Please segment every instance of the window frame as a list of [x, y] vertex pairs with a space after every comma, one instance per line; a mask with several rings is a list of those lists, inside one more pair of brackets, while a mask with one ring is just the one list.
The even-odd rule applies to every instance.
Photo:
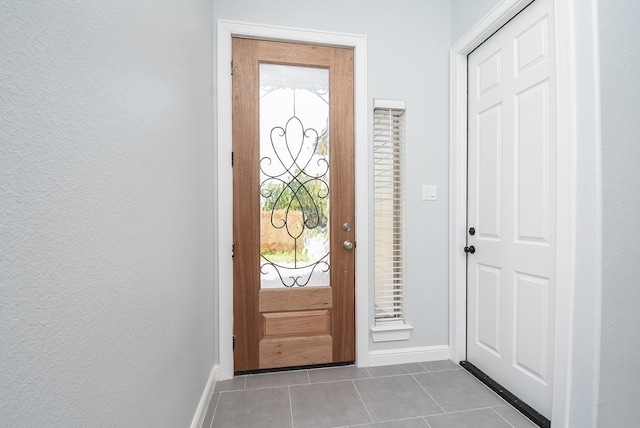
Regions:
[[[374, 326], [371, 330], [374, 342], [408, 339], [412, 328], [406, 321], [406, 275], [405, 271], [406, 257], [405, 245], [406, 239], [405, 163], [406, 145], [406, 102], [397, 100], [375, 99], [373, 107], [373, 178], [374, 210]], [[386, 233], [391, 235], [383, 250], [388, 255], [379, 255], [379, 217], [390, 216], [385, 222]], [[391, 298], [379, 308], [378, 302], [383, 299], [382, 292]], [[386, 312], [387, 316], [380, 316], [380, 310]], [[392, 207], [380, 207], [383, 203]], [[382, 290], [391, 286], [392, 290]], [[387, 127], [382, 121], [387, 120]], [[384, 156], [385, 151], [390, 155]]]

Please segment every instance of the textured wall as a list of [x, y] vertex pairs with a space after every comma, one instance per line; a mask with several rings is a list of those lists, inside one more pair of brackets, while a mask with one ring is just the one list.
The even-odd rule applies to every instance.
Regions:
[[472, 28], [502, 0], [450, 0], [452, 21], [451, 22], [451, 39], [453, 45]]
[[640, 28], [637, 21], [640, 16], [640, 3], [635, 0], [598, 0], [598, 10], [600, 37], [601, 108], [602, 116], [603, 253], [602, 288], [602, 338], [599, 427], [640, 427], [640, 414], [632, 403], [640, 388], [640, 372], [636, 365], [636, 358], [640, 351], [640, 311], [637, 306], [640, 301], [640, 265], [638, 261], [638, 239], [640, 235], [640, 116], [640, 80], [637, 75], [640, 64]]
[[184, 427], [190, 424], [213, 362], [212, 141], [211, 69], [212, 29], [210, 2], [194, 0], [84, 2], [80, 1], [32, 2], [11, 0], [0, 2], [0, 380], [0, 427], [76, 427], [99, 426], [138, 427]]
[[[216, 0], [214, 4], [214, 18], [366, 35], [368, 46], [368, 101], [371, 108], [373, 98], [401, 99], [406, 101], [407, 181], [407, 316], [414, 329], [410, 341], [371, 344], [371, 349], [416, 347], [446, 345], [448, 341], [448, 119], [449, 4], [448, 0], [407, 0], [395, 3], [379, 0], [325, 0], [319, 8], [317, 3], [288, 0], [263, 1], [259, 0], [222, 1]], [[434, 202], [421, 201], [421, 184], [436, 184], [438, 188], [438, 200]], [[372, 112], [368, 117], [372, 128]]]

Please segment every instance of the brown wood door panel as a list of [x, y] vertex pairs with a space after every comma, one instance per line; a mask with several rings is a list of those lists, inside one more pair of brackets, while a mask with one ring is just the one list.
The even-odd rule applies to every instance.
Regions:
[[322, 364], [334, 362], [332, 351], [333, 343], [331, 335], [317, 335], [319, 336], [272, 338], [266, 338], [260, 341], [260, 369], [283, 367], [289, 367], [309, 365]]
[[285, 289], [259, 290], [259, 312], [271, 312], [286, 311], [295, 305], [299, 310], [328, 309], [332, 308], [332, 299], [333, 291], [331, 287], [317, 287], [308, 289]]
[[301, 335], [326, 335], [330, 334], [330, 310], [317, 310], [315, 311], [303, 311], [270, 313], [262, 313], [262, 326], [261, 331], [264, 338], [268, 338], [280, 336]]
[[[346, 240], [355, 241], [354, 215], [355, 195], [354, 189], [353, 64], [353, 50], [336, 48], [233, 38], [233, 140], [234, 162], [233, 182], [234, 192], [234, 325], [235, 345], [234, 356], [235, 372], [268, 368], [351, 361], [355, 360], [355, 250], [342, 249], [342, 242]], [[260, 289], [260, 195], [258, 190], [260, 181], [259, 72], [261, 63], [303, 66], [325, 68], [329, 70], [329, 132], [330, 150], [329, 233], [331, 245], [329, 286]], [[349, 223], [353, 227], [348, 232], [342, 228], [342, 223]]]

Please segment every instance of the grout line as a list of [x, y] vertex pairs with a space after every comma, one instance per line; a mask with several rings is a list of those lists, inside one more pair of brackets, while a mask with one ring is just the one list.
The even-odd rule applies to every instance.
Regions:
[[346, 382], [358, 380], [362, 380], [375, 379], [375, 378], [368, 377], [362, 378], [357, 378], [350, 377], [342, 379], [326, 380], [316, 381], [309, 384], [314, 385], [316, 385], [329, 383], [340, 382]]
[[408, 376], [412, 376], [415, 374], [425, 374], [428, 372], [419, 372], [415, 373], [401, 373], [395, 374], [385, 375], [374, 377], [371, 378], [373, 379], [381, 379], [393, 377]]
[[433, 370], [429, 370], [425, 368], [427, 371], [427, 373], [433, 374], [433, 373], [450, 372], [452, 371], [465, 370], [461, 367], [447, 368], [443, 369]]
[[506, 419], [503, 415], [499, 413], [493, 408], [490, 409], [496, 414], [508, 424], [512, 427], [514, 427], [514, 425]]
[[291, 387], [289, 386], [286, 388], [288, 389], [289, 401], [290, 407], [291, 423], [291, 427], [294, 428], [293, 405], [292, 407]]
[[428, 373], [432, 372], [424, 365], [424, 362], [420, 362], [419, 364], [424, 368], [427, 373]]
[[245, 390], [249, 391], [260, 390], [261, 390], [273, 388], [280, 388], [284, 387], [299, 386], [308, 385], [311, 383], [293, 383], [289, 384], [273, 385], [265, 386], [253, 387]]
[[368, 367], [364, 367], [364, 368], [367, 372], [369, 374], [369, 378], [373, 378], [373, 377], [369, 371], [369, 368]]
[[419, 385], [436, 404], [444, 414], [448, 413], [442, 408], [438, 402], [429, 392], [419, 381], [418, 382], [414, 375], [411, 375], [412, 379]]
[[373, 419], [360, 393], [354, 380], [351, 380], [352, 384], [358, 395], [362, 403], [364, 408], [368, 415], [370, 419], [371, 423], [374, 423]]
[[427, 420], [426, 418], [428, 417], [424, 417], [422, 418], [425, 423], [426, 423], [428, 428], [431, 428], [431, 426]]
[[[289, 383], [285, 382], [281, 384], [275, 384], [271, 385], [261, 386], [248, 387], [245, 385], [245, 390], [257, 390], [269, 388], [273, 388], [291, 386], [306, 385], [311, 384], [310, 378], [308, 370], [299, 370], [300, 371], [270, 373], [256, 375], [257, 377], [264, 376], [264, 377], [269, 376], [277, 376], [282, 374], [293, 373], [303, 373], [303, 372], [307, 375], [306, 384], [304, 381], [298, 382], [293, 382]], [[248, 380], [244, 382], [246, 383]]]
[[423, 371], [417, 372], [412, 371], [410, 372], [398, 373], [386, 374], [375, 376], [370, 375], [372, 379], [385, 378], [397, 376], [412, 376], [416, 374], [425, 374], [432, 373], [427, 371]]
[[[480, 410], [488, 410], [491, 409], [492, 411], [494, 406], [488, 406], [486, 407], [480, 407], [453, 411], [449, 412], [445, 412], [445, 414], [450, 415], [455, 414], [468, 412]], [[428, 415], [431, 416], [439, 416], [437, 415]]]
[[212, 428], [215, 418], [216, 414], [222, 395], [223, 394], [219, 393], [217, 398], [215, 407], [213, 413], [211, 421], [209, 428]]
[[426, 372], [432, 374], [434, 373], [451, 372], [453, 371], [464, 370], [463, 368], [450, 368], [452, 369], [448, 369], [436, 370], [428, 371]]

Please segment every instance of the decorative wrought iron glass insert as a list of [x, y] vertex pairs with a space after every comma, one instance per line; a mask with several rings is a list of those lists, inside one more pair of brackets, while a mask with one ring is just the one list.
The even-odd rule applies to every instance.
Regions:
[[260, 258], [261, 288], [320, 286], [329, 286], [330, 257], [329, 220], [329, 76], [328, 69], [271, 64], [260, 64]]

